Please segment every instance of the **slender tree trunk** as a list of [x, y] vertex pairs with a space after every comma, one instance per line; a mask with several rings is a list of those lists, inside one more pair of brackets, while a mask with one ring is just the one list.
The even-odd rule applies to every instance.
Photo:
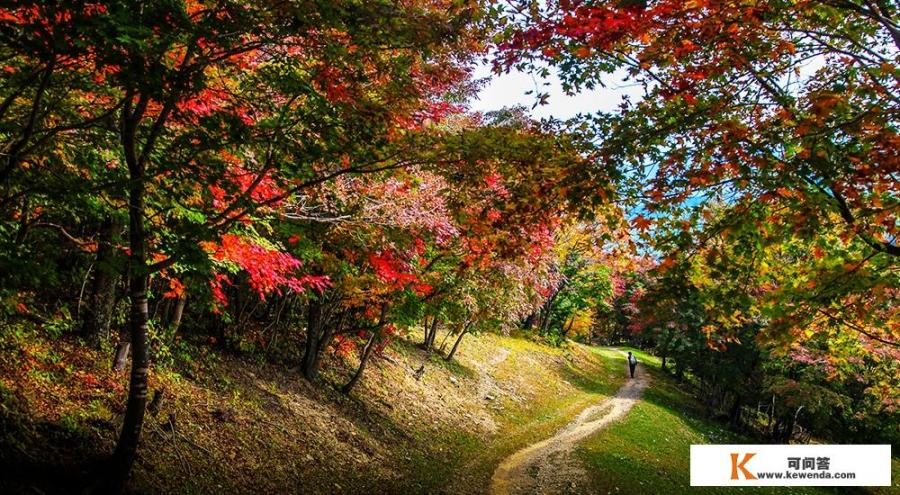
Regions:
[[446, 361], [451, 361], [454, 357], [464, 336], [468, 333], [472, 324], [472, 320], [469, 320], [461, 330], [461, 331], [449, 353], [445, 358]]
[[187, 293], [183, 291], [177, 298], [172, 316], [170, 322], [170, 327], [172, 334], [176, 334], [181, 324], [186, 303]]
[[786, 444], [790, 442], [799, 414], [803, 407], [801, 405], [793, 415], [789, 415], [786, 417], [778, 418], [772, 431], [772, 437], [777, 442]]
[[441, 353], [444, 351], [447, 341], [452, 332], [450, 328], [448, 328], [442, 341], [439, 347], [438, 352]]
[[341, 389], [344, 394], [349, 394], [361, 377], [371, 354], [375, 347], [375, 342], [379, 331], [372, 331], [365, 345], [362, 353], [360, 357], [360, 363], [356, 371], [348, 383]]
[[456, 353], [463, 338], [467, 332], [463, 330], [457, 338], [454, 344], [449, 353], [445, 358], [446, 361], [452, 361]]
[[324, 304], [322, 296], [310, 300], [307, 313], [307, 339], [301, 365], [302, 372], [305, 378], [311, 382], [316, 379], [321, 368], [321, 358], [325, 350], [335, 334], [343, 325], [347, 313], [342, 313], [336, 324], [332, 325], [331, 310]]
[[551, 324], [551, 311], [555, 300], [557, 296], [558, 292], [554, 292], [546, 302], [541, 312], [541, 316], [540, 333], [545, 336], [548, 332]]
[[266, 329], [272, 328], [272, 335], [269, 339], [265, 349], [266, 354], [270, 354], [272, 348], [275, 347], [281, 330], [279, 328], [282, 315], [291, 313], [291, 309], [294, 304], [295, 297], [292, 293], [283, 299], [282, 303], [277, 311], [275, 319]]
[[574, 324], [575, 318], [574, 314], [564, 326], [563, 329], [562, 334], [561, 334], [563, 338], [567, 338], [569, 332]]
[[[128, 478], [135, 458], [141, 432], [148, 392], [147, 385], [149, 362], [148, 319], [148, 284], [149, 278], [144, 267], [139, 265], [133, 268], [133, 277], [131, 281], [131, 337], [132, 357], [128, 399], [122, 428], [114, 456], [116, 467], [114, 473], [114, 487], [116, 492], [121, 492]], [[132, 262], [143, 264], [143, 226], [137, 228], [138, 234], [132, 236]], [[137, 226], [132, 222], [132, 228]], [[139, 219], [137, 225], [143, 221]]]
[[314, 381], [317, 377], [318, 371], [315, 364], [317, 355], [321, 352], [320, 345], [322, 339], [323, 327], [323, 315], [321, 302], [318, 298], [314, 297], [309, 300], [307, 311], [307, 335], [304, 355], [302, 361], [302, 372], [305, 378], [310, 381]]
[[116, 218], [111, 217], [106, 219], [100, 229], [91, 294], [84, 309], [81, 329], [82, 335], [89, 344], [96, 347], [103, 339], [108, 337], [112, 321], [113, 311], [115, 303], [115, 291], [118, 277], [114, 266], [115, 252], [115, 240], [121, 233], [122, 227]]
[[130, 178], [129, 195], [129, 245], [130, 249], [129, 290], [131, 307], [130, 322], [132, 357], [128, 399], [122, 427], [113, 458], [110, 493], [122, 493], [136, 457], [146, 406], [148, 392], [147, 385], [149, 362], [148, 321], [149, 317], [148, 302], [149, 276], [146, 264], [146, 236], [143, 218], [144, 208], [145, 181], [144, 166], [136, 151], [136, 127], [147, 101], [143, 97], [138, 110], [131, 114], [130, 107], [126, 109], [122, 129], [123, 152], [128, 166]]
[[662, 346], [660, 352], [662, 361], [661, 362], [661, 367], [662, 371], [667, 372], [667, 360], [669, 349], [672, 339], [672, 335], [673, 331], [671, 329], [667, 329], [665, 335]]
[[430, 325], [429, 320], [427, 314], [423, 319], [423, 336], [422, 347], [426, 349], [428, 344], [429, 339]]
[[431, 329], [429, 333], [429, 338], [427, 344], [427, 348], [429, 351], [433, 349], [434, 342], [437, 330], [438, 324], [438, 319], [436, 315], [432, 321]]
[[336, 332], [341, 332], [343, 328], [344, 322], [346, 317], [346, 313], [342, 313], [335, 325], [329, 325], [324, 328], [318, 347], [318, 351], [313, 359], [312, 368], [314, 373], [313, 376], [315, 377], [321, 369], [321, 365], [322, 357], [326, 348], [330, 343]]
[[431, 322], [430, 329], [426, 323], [426, 335], [424, 345], [425, 350], [429, 352], [433, 350], [435, 340], [438, 328], [439, 320], [437, 316], [434, 316]]
[[736, 393], [734, 402], [731, 408], [729, 416], [731, 428], [737, 428], [740, 422], [742, 399], [740, 395]]
[[776, 436], [775, 440], [780, 443], [785, 444], [789, 443], [793, 432], [795, 421], [794, 417], [792, 416], [782, 420], [779, 420], [776, 426]]
[[146, 272], [145, 259], [145, 236], [143, 222], [143, 190], [141, 177], [132, 188], [130, 195], [130, 217], [131, 279], [129, 284], [131, 301], [130, 336], [132, 351], [132, 361], [127, 405], [122, 428], [114, 456], [115, 464], [113, 488], [117, 492], [121, 492], [129, 476], [135, 458], [141, 432], [147, 398], [147, 383], [149, 363], [148, 322], [148, 295], [149, 277]]

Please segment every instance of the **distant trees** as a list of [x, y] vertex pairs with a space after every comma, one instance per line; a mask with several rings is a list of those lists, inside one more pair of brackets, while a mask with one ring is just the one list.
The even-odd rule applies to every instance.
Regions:
[[[753, 427], [777, 441], [787, 442], [801, 432], [836, 439], [891, 437], [889, 425], [897, 423], [896, 395], [897, 349], [860, 332], [847, 332], [842, 325], [825, 317], [787, 330], [777, 315], [792, 311], [799, 298], [786, 298], [784, 291], [791, 287], [806, 292], [811, 281], [797, 280], [797, 268], [818, 258], [798, 241], [788, 251], [778, 238], [757, 241], [756, 229], [745, 229], [708, 239], [704, 247], [671, 249], [665, 261], [646, 273], [645, 290], [637, 302], [639, 316], [632, 329], [636, 338], [654, 347], [676, 376], [694, 384], [710, 414], [725, 417], [732, 425]], [[686, 239], [677, 219], [670, 240]], [[721, 209], [722, 217], [709, 216], [709, 226], [728, 217], [727, 209]]]
[[533, 329], [553, 341], [563, 341], [570, 338], [586, 341], [592, 340], [594, 327], [609, 322], [606, 313], [615, 296], [614, 271], [619, 267], [631, 266], [632, 257], [626, 254], [628, 250], [627, 233], [617, 228], [621, 223], [620, 211], [608, 206], [607, 216], [602, 220], [586, 218], [581, 220], [567, 218], [555, 234], [548, 276], [544, 279], [540, 293], [540, 306], [523, 320], [522, 327], [527, 330]]

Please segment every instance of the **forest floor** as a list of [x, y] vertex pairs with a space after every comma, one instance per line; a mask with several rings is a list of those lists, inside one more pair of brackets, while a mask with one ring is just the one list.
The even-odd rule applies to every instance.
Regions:
[[[350, 397], [337, 391], [356, 363], [332, 356], [321, 382], [310, 385], [294, 366], [272, 364], [251, 355], [237, 355], [198, 343], [191, 351], [194, 360], [152, 371], [151, 390], [166, 389], [158, 413], [148, 415], [130, 490], [134, 493], [487, 493], [496, 469], [518, 451], [568, 432], [565, 461], [573, 473], [560, 492], [625, 493], [688, 493], [688, 455], [690, 443], [723, 443], [740, 438], [701, 416], [695, 403], [672, 379], [654, 369], [651, 356], [642, 355], [651, 384], [627, 415], [613, 397], [619, 389], [633, 395], [643, 379], [626, 384], [626, 362], [618, 350], [572, 344], [557, 348], [522, 338], [486, 334], [464, 339], [456, 360], [448, 363], [435, 353], [427, 353], [414, 344], [420, 334], [397, 340], [372, 364]], [[110, 353], [92, 350], [67, 337], [51, 338], [44, 331], [25, 326], [0, 327], [0, 493], [77, 493], [112, 450], [123, 410], [127, 376], [109, 371]], [[613, 407], [619, 420], [598, 431], [594, 426], [609, 416]]]

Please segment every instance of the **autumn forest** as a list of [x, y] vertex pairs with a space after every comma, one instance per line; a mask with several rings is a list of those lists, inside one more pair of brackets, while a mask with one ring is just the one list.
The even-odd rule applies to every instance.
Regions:
[[[900, 443], [900, 9], [889, 0], [13, 0], [0, 3], [0, 474], [1, 493], [694, 493], [687, 485], [687, 449], [691, 443]], [[490, 79], [520, 73], [536, 81], [528, 105], [472, 104]], [[611, 109], [537, 119], [534, 110], [551, 105], [556, 92], [617, 98]], [[628, 376], [625, 352], [638, 356], [637, 377]], [[609, 90], [623, 84], [634, 91], [622, 97]], [[900, 483], [900, 459], [893, 457], [894, 483]], [[604, 421], [585, 421], [604, 406]]]

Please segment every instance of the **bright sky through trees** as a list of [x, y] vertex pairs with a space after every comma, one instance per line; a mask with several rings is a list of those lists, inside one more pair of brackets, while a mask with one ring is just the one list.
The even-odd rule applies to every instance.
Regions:
[[[623, 81], [621, 77], [610, 77], [611, 84], [607, 87], [581, 91], [573, 95], [567, 95], [553, 69], [550, 79], [542, 80], [536, 75], [512, 69], [509, 73], [493, 74], [489, 65], [481, 65], [476, 70], [475, 75], [477, 79], [488, 79], [479, 92], [478, 98], [471, 101], [471, 110], [483, 112], [520, 105], [526, 107], [534, 118], [549, 118], [568, 119], [580, 113], [594, 113], [600, 111], [614, 111], [627, 94], [634, 102], [641, 98], [643, 89], [638, 85]], [[546, 103], [532, 108], [537, 100], [536, 92], [546, 93], [550, 95]]]

